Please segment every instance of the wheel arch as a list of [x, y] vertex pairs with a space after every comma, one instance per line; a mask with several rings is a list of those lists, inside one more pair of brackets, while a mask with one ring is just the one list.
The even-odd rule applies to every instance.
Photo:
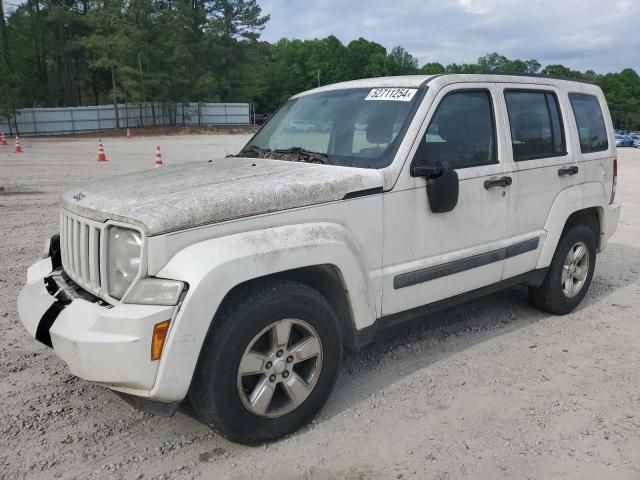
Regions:
[[602, 227], [603, 213], [604, 215], [603, 208], [599, 207], [590, 207], [573, 212], [567, 219], [563, 229], [563, 233], [571, 226], [577, 224], [583, 224], [589, 227], [594, 233], [596, 237], [596, 243], [597, 251], [600, 252], [600, 246], [602, 239], [603, 231]]
[[603, 228], [604, 216], [604, 208], [608, 198], [603, 184], [594, 182], [574, 186], [561, 191], [555, 200], [548, 215], [544, 228], [548, 233], [542, 250], [536, 268], [545, 268], [549, 266], [561, 237], [566, 230], [567, 226], [579, 223], [583, 223], [589, 226], [593, 230], [597, 240], [597, 252], [602, 251], [606, 245], [605, 229]]
[[207, 331], [215, 322], [216, 315], [229, 293], [250, 282], [259, 281], [274, 277], [288, 278], [299, 281], [317, 290], [333, 304], [344, 325], [344, 335], [348, 347], [355, 335], [354, 330], [364, 328], [375, 321], [377, 314], [376, 292], [369, 277], [368, 266], [357, 243], [343, 226], [330, 223], [311, 223], [276, 227], [215, 238], [192, 245], [177, 253], [158, 273], [157, 277], [181, 280], [189, 284], [189, 290], [178, 314], [171, 325], [155, 384], [149, 395], [160, 401], [181, 401], [188, 390]]
[[[232, 302], [238, 293], [242, 290], [258, 284], [280, 279], [286, 279], [296, 281], [316, 290], [333, 306], [338, 316], [342, 333], [344, 346], [352, 350], [356, 349], [355, 343], [356, 333], [356, 326], [349, 293], [341, 271], [335, 264], [319, 264], [296, 268], [254, 278], [241, 283], [232, 288], [225, 296], [218, 311], [222, 309], [227, 302]], [[215, 316], [211, 325], [215, 325]]]

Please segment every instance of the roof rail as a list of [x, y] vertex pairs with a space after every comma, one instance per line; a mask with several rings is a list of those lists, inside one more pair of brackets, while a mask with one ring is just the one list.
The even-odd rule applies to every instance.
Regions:
[[464, 73], [448, 73], [435, 75], [435, 76], [428, 79], [425, 83], [428, 83], [435, 78], [440, 76], [461, 75], [472, 75], [476, 74], [483, 75], [529, 77], [548, 79], [568, 81], [593, 85], [597, 85], [595, 82], [587, 80], [568, 77], [547, 75], [535, 73], [509, 72], [494, 72], [482, 71], [484, 72]]

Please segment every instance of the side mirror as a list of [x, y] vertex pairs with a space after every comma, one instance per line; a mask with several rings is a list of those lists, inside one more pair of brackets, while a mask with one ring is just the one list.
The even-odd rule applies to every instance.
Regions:
[[459, 182], [456, 170], [447, 170], [439, 177], [427, 179], [427, 193], [431, 211], [435, 213], [444, 213], [452, 211], [457, 206], [459, 195]]
[[432, 166], [426, 166], [414, 165], [412, 171], [413, 176], [423, 176], [427, 177], [427, 194], [430, 208], [433, 213], [444, 213], [452, 211], [456, 207], [459, 196], [459, 179], [456, 171], [452, 169], [448, 163], [444, 162], [439, 162]]

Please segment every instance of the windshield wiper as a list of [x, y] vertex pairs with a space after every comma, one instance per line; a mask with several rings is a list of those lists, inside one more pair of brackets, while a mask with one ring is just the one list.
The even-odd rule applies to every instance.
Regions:
[[240, 157], [245, 156], [253, 158], [267, 158], [310, 163], [330, 164], [328, 155], [320, 152], [315, 152], [298, 147], [293, 147], [286, 149], [280, 149], [272, 150], [265, 148], [261, 148], [254, 145], [248, 145], [234, 157]]
[[[288, 149], [273, 150], [272, 152], [278, 155], [282, 155], [287, 156], [286, 160], [300, 161], [304, 161], [310, 163], [314, 163], [329, 164], [329, 158], [328, 154], [307, 150], [300, 147], [292, 147]], [[297, 156], [303, 158], [290, 158], [291, 155]]]
[[248, 145], [240, 151], [237, 155], [232, 156], [238, 157], [245, 156], [249, 156], [248, 153], [255, 157], [267, 154], [272, 151], [271, 150], [258, 147], [255, 145]]

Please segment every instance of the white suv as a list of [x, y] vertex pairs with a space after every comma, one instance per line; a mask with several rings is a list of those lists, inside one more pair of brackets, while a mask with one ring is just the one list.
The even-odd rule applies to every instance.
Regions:
[[[441, 75], [365, 79], [323, 87], [294, 96], [261, 129], [237, 156], [109, 179], [62, 194], [60, 235], [52, 237], [47, 255], [28, 269], [27, 282], [19, 297], [19, 313], [27, 330], [64, 360], [74, 374], [114, 390], [138, 407], [160, 414], [171, 414], [186, 397], [203, 421], [235, 442], [254, 443], [277, 438], [307, 423], [327, 400], [336, 378], [344, 346], [356, 350], [373, 340], [377, 331], [515, 283], [529, 286], [532, 303], [547, 312], [566, 315], [580, 303], [590, 285], [598, 252], [602, 251], [617, 225], [621, 206], [615, 203], [616, 153], [613, 127], [602, 91], [592, 84], [541, 77], [489, 75]], [[298, 121], [323, 123], [328, 128], [300, 131], [288, 127]]]

